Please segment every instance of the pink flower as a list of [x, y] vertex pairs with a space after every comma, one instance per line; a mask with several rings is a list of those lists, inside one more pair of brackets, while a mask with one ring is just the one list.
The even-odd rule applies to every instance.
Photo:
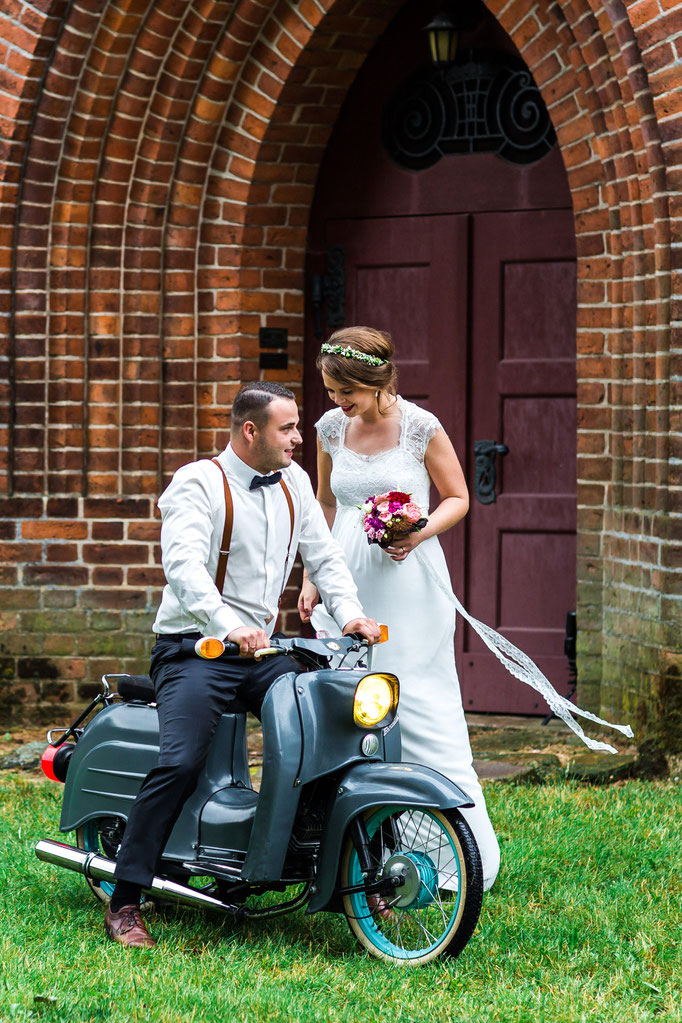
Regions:
[[420, 508], [412, 502], [406, 504], [402, 510], [403, 516], [411, 523], [415, 523], [422, 518], [422, 513]]

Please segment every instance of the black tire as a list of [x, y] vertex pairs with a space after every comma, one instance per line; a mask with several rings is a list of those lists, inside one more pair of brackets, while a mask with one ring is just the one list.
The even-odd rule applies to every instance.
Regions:
[[[361, 944], [375, 957], [395, 964], [411, 966], [423, 965], [442, 955], [454, 958], [462, 951], [474, 932], [482, 906], [483, 880], [480, 854], [471, 830], [458, 811], [384, 806], [368, 811], [363, 817], [369, 840], [369, 850], [380, 877], [399, 872], [404, 882], [378, 900], [362, 891], [343, 896], [343, 908], [350, 927]], [[340, 888], [356, 886], [363, 882], [358, 855], [348, 832], [341, 853]]]

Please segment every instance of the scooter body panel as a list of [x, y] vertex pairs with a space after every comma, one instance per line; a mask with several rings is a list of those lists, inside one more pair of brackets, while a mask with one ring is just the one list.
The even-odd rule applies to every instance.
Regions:
[[[101, 711], [90, 723], [76, 745], [66, 779], [60, 826], [61, 831], [73, 831], [90, 819], [114, 816], [127, 820], [130, 809], [144, 778], [158, 763], [158, 717], [155, 708], [139, 703], [115, 703]], [[229, 833], [233, 820], [237, 829], [227, 845], [231, 851], [237, 837], [243, 845], [236, 852], [236, 860], [242, 861], [247, 846], [254, 813], [256, 795], [251, 788], [246, 745], [245, 714], [225, 714], [219, 720], [204, 769], [194, 792], [185, 803], [164, 851], [164, 858], [182, 862], [195, 859], [200, 841], [200, 818], [206, 812], [206, 826], [203, 836], [208, 846], [214, 847], [217, 822], [221, 820], [221, 834]]]
[[65, 783], [60, 824], [60, 831], [73, 831], [91, 818], [103, 816], [116, 816], [126, 819], [143, 779], [158, 761], [158, 717], [155, 709], [141, 704], [116, 703], [105, 708], [90, 722], [77, 743], [70, 761]]
[[[303, 748], [300, 775], [301, 784], [305, 784], [356, 761], [381, 760], [385, 759], [383, 729], [361, 729], [354, 722], [352, 714], [352, 698], [358, 683], [367, 674], [367, 670], [353, 670], [342, 672], [326, 670], [298, 677], [297, 698], [303, 731]], [[371, 733], [376, 736], [377, 744], [374, 752], [363, 752], [363, 740]]]
[[[357, 762], [380, 761], [384, 755], [383, 729], [361, 730], [354, 724], [352, 711], [353, 695], [358, 682], [368, 672], [354, 669], [347, 672], [326, 670], [282, 676], [266, 694], [261, 711], [264, 743], [263, 774], [254, 824], [243, 873], [244, 878], [253, 882], [280, 881], [299, 802], [302, 785], [344, 769]], [[376, 748], [370, 753], [363, 752], [362, 740], [370, 731], [377, 737]]]
[[313, 913], [324, 909], [332, 896], [336, 885], [342, 843], [348, 826], [356, 815], [380, 806], [393, 805], [398, 807], [444, 809], [474, 806], [473, 802], [467, 794], [443, 775], [425, 766], [406, 763], [375, 762], [353, 765], [341, 779], [336, 796], [330, 809], [320, 850], [316, 889], [307, 907], [306, 913]]

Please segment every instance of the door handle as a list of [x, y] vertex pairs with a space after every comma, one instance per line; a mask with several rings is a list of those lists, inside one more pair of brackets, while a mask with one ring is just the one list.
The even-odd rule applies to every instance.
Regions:
[[503, 456], [509, 452], [507, 445], [488, 440], [479, 440], [474, 443], [475, 466], [474, 493], [480, 503], [485, 504], [494, 503], [496, 499], [496, 454]]

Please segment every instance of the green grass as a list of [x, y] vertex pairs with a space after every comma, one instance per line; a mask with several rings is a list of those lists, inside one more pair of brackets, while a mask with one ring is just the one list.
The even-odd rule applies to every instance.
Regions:
[[32, 848], [38, 837], [57, 837], [60, 789], [15, 775], [0, 779], [0, 956], [0, 1020], [130, 1023], [156, 1020], [201, 1023], [274, 1020], [436, 1023], [633, 1023], [682, 1021], [680, 979], [680, 787], [670, 783], [629, 782], [606, 789], [563, 784], [528, 788], [496, 784], [486, 790], [493, 820], [501, 836], [503, 867], [495, 888], [485, 899], [479, 927], [460, 958], [409, 971], [376, 963], [356, 945], [342, 917], [298, 913], [278, 920], [237, 926], [216, 916], [182, 910], [159, 913], [151, 921], [158, 948], [140, 953], [113, 945], [104, 938], [101, 910], [80, 876], [36, 861]]

